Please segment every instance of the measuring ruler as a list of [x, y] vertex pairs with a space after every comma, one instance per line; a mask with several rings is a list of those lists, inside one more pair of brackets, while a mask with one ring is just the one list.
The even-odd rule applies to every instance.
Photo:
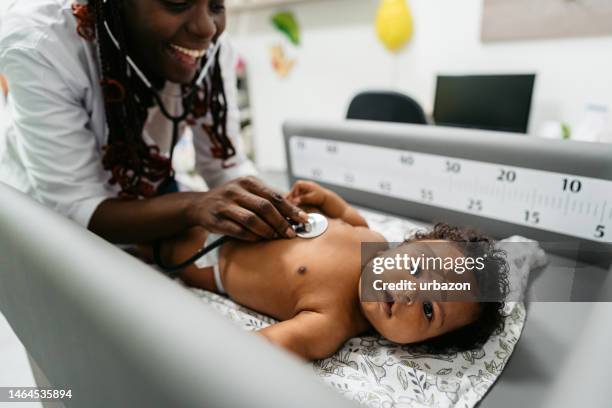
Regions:
[[298, 178], [306, 178], [325, 183], [382, 195], [553, 232], [597, 242], [612, 243], [612, 181], [563, 173], [553, 172], [466, 159], [341, 141], [330, 141], [317, 138], [294, 136], [289, 141], [292, 174]]

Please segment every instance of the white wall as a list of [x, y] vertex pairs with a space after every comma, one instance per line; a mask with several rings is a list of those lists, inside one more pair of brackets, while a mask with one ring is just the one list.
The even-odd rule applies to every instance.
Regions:
[[297, 65], [286, 80], [279, 79], [271, 68], [268, 49], [273, 44], [284, 40], [268, 21], [274, 10], [266, 9], [246, 12], [230, 17], [232, 37], [240, 53], [247, 62], [254, 124], [257, 164], [263, 169], [281, 169], [285, 167], [281, 125], [286, 118], [310, 118], [339, 119], [344, 117], [351, 97], [360, 90], [371, 88], [392, 88], [411, 95], [421, 103], [428, 112], [432, 110], [436, 74], [537, 72], [537, 78], [529, 133], [534, 133], [545, 120], [561, 120], [576, 124], [588, 103], [604, 104], [612, 109], [612, 37], [484, 44], [479, 40], [483, 0], [408, 0], [413, 12], [415, 27], [415, 35], [410, 45], [396, 56], [388, 53], [377, 40], [373, 23], [379, 0], [328, 0], [316, 1], [290, 6], [302, 26], [302, 44], [295, 52], [298, 59]]

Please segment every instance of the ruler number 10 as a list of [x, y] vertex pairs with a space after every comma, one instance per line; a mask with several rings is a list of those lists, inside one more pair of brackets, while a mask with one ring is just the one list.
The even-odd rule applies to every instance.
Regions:
[[563, 191], [568, 191], [573, 193], [577, 193], [581, 191], [582, 187], [582, 184], [580, 180], [576, 179], [571, 180], [567, 178], [563, 178]]

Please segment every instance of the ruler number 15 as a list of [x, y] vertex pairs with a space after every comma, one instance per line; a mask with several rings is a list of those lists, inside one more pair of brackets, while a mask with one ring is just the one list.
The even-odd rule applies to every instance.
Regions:
[[540, 212], [536, 211], [533, 211], [527, 210], [523, 213], [525, 214], [524, 221], [536, 225], [540, 223]]

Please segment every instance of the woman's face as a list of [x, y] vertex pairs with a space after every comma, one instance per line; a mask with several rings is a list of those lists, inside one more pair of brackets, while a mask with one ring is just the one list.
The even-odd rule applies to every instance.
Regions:
[[225, 29], [226, 20], [224, 0], [125, 0], [126, 39], [129, 54], [136, 62], [140, 69], [157, 78], [183, 84], [189, 84], [194, 78], [204, 53]]

